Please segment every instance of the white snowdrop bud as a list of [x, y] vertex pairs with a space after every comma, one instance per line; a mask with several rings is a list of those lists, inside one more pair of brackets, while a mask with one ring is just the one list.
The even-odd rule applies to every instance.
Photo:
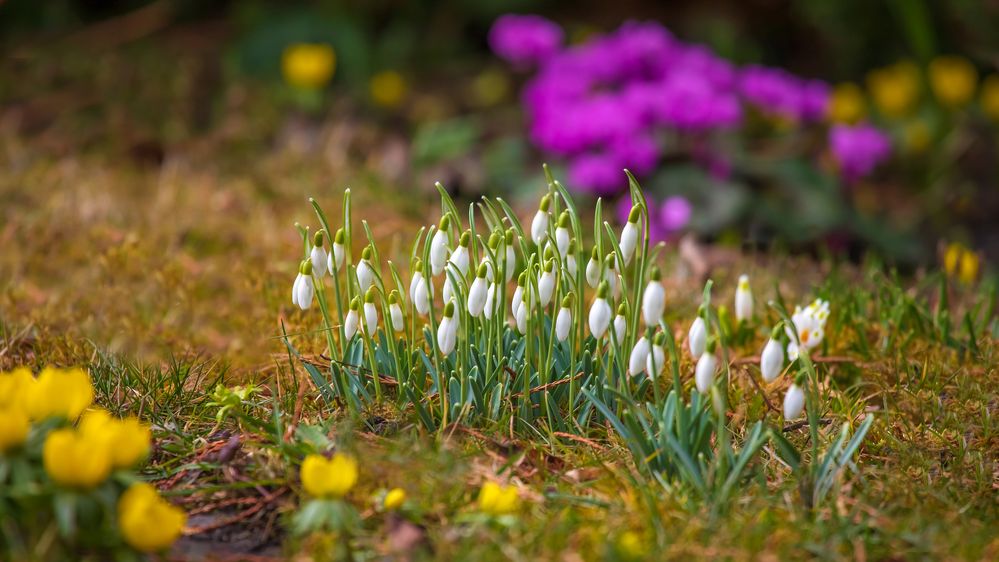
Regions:
[[569, 229], [571, 222], [569, 211], [565, 210], [561, 214], [559, 218], [555, 234], [556, 247], [561, 258], [565, 257], [569, 248], [570, 236]]
[[314, 244], [310, 253], [310, 259], [312, 263], [313, 274], [320, 279], [325, 275], [328, 265], [328, 255], [323, 247], [324, 241], [323, 232], [319, 231], [315, 233]]
[[630, 354], [628, 371], [630, 375], [635, 375], [646, 370], [648, 357], [650, 352], [651, 344], [647, 337], [643, 336], [637, 341]]
[[617, 313], [613, 321], [613, 328], [612, 337], [614, 338], [614, 342], [619, 346], [623, 345], [627, 331], [627, 307], [623, 302], [618, 308]]
[[448, 255], [448, 249], [450, 242], [448, 231], [450, 224], [450, 215], [445, 215], [441, 220], [439, 224], [439, 229], [435, 232], [431, 242], [430, 255], [431, 271], [434, 276], [440, 275], [443, 272]]
[[640, 215], [640, 209], [637, 205], [632, 207], [627, 222], [622, 231], [619, 242], [623, 258], [624, 264], [628, 264], [634, 254], [637, 244], [639, 232], [638, 231], [638, 223]]
[[312, 272], [312, 262], [309, 260], [304, 260], [300, 265], [299, 273], [293, 286], [293, 303], [303, 310], [308, 310], [311, 306], [314, 294], [314, 288]]
[[591, 256], [586, 266], [585, 273], [587, 284], [592, 288], [597, 288], [600, 281], [600, 261], [598, 255], [598, 250], [595, 246], [592, 251]]
[[483, 312], [487, 319], [491, 319], [497, 307], [496, 295], [497, 291], [497, 283], [491, 283], [488, 288], [486, 295], [486, 299]]
[[470, 257], [469, 246], [471, 242], [471, 232], [467, 229], [461, 236], [458, 246], [450, 256], [449, 261], [460, 272], [463, 277], [467, 275], [470, 264]]
[[416, 301], [416, 292], [418, 285], [423, 279], [423, 262], [418, 258], [416, 258], [413, 265], [413, 271], [411, 281], [409, 288], [409, 297], [411, 301]]
[[528, 307], [526, 303], [522, 302], [518, 307], [514, 315], [518, 332], [522, 334], [526, 334], [527, 328], [527, 319]]
[[544, 270], [541, 274], [538, 283], [538, 287], [540, 303], [542, 307], [546, 307], [552, 299], [555, 286], [555, 277], [554, 270], [555, 262], [551, 259], [545, 266]]
[[711, 386], [714, 382], [717, 365], [717, 359], [715, 355], [715, 345], [713, 339], [707, 346], [706, 350], [699, 358], [695, 368], [695, 381], [698, 392], [702, 394], [707, 394]]
[[540, 245], [547, 235], [547, 231], [549, 222], [549, 209], [551, 201], [551, 194], [546, 194], [541, 200], [540, 206], [532, 221], [531, 228], [531, 236], [534, 243]]
[[336, 232], [332, 246], [332, 252], [328, 254], [327, 263], [327, 267], [330, 274], [334, 275], [343, 265], [345, 257], [345, 231], [341, 228]]
[[410, 298], [419, 315], [424, 316], [430, 311], [430, 305], [433, 295], [432, 278], [428, 289], [427, 280], [424, 276], [422, 263], [418, 258], [414, 265], [414, 274], [410, 287]]
[[516, 258], [515, 251], [513, 247], [514, 237], [514, 230], [511, 228], [505, 232], [505, 255], [505, 281], [508, 282], [512, 279], [515, 272], [516, 264]]
[[663, 371], [665, 364], [665, 352], [663, 345], [665, 338], [664, 333], [660, 332], [656, 336], [650, 351], [647, 356], [646, 363], [646, 373], [650, 378], [654, 379]]
[[620, 296], [620, 290], [616, 268], [616, 264], [617, 260], [615, 252], [610, 252], [605, 258], [604, 279], [608, 284], [610, 290], [610, 294], [616, 299]]
[[761, 354], [761, 371], [763, 378], [766, 382], [772, 382], [780, 373], [782, 369], [784, 360], [784, 352], [778, 341], [770, 337]]
[[358, 330], [360, 319], [359, 313], [361, 306], [359, 297], [354, 297], [351, 302], [349, 310], [344, 321], [344, 335], [347, 341], [351, 340]]
[[389, 294], [389, 306], [390, 320], [392, 328], [395, 332], [401, 332], [404, 328], [404, 318], [398, 291], [394, 290]]
[[442, 355], [447, 356], [454, 350], [456, 344], [457, 334], [457, 324], [454, 318], [455, 312], [454, 301], [449, 301], [445, 307], [443, 317], [439, 325], [437, 334], [439, 347]]
[[753, 313], [753, 298], [749, 284], [749, 277], [744, 274], [739, 277], [738, 284], [735, 296], [735, 315], [738, 322], [750, 321]]
[[692, 357], [699, 358], [704, 352], [707, 341], [707, 335], [706, 326], [703, 318], [699, 314], [692, 323], [688, 333], [688, 345]]
[[653, 267], [651, 273], [649, 282], [645, 289], [642, 300], [642, 309], [643, 319], [646, 325], [650, 327], [658, 326], [664, 312], [665, 300], [665, 291], [660, 281], [660, 272], [658, 267]]
[[481, 315], [486, 304], [488, 288], [488, 284], [486, 277], [488, 272], [486, 264], [480, 264], [476, 277], [470, 286], [467, 304], [467, 309], [470, 315], [477, 318]]
[[610, 324], [612, 313], [611, 307], [607, 300], [609, 288], [606, 282], [602, 282], [599, 287], [596, 298], [592, 304], [589, 314], [588, 322], [591, 334], [598, 340], [601, 339]]
[[574, 283], [576, 278], [578, 269], [577, 268], [576, 253], [577, 247], [575, 238], [570, 241], [565, 260], [565, 264], [566, 270], [572, 283]]
[[375, 277], [373, 268], [370, 261], [372, 256], [372, 252], [370, 247], [366, 247], [362, 252], [361, 259], [356, 269], [356, 276], [361, 293], [366, 293], [368, 289], [372, 286]]
[[561, 342], [565, 341], [568, 337], [572, 327], [572, 313], [571, 309], [572, 301], [572, 293], [563, 298], [560, 309], [557, 316], [555, 329], [557, 339]]
[[368, 289], [367, 293], [365, 295], [363, 309], [365, 320], [365, 328], [367, 336], [373, 336], [377, 330], [378, 318], [377, 308], [375, 304], [375, 290], [373, 287]]
[[794, 382], [789, 388], [785, 396], [783, 407], [785, 420], [792, 420], [797, 418], [802, 414], [805, 403], [805, 394], [803, 388]]
[[523, 301], [524, 292], [524, 288], [526, 284], [526, 273], [522, 273], [518, 277], [517, 287], [515, 289], [511, 301], [511, 311], [515, 318], [519, 308]]

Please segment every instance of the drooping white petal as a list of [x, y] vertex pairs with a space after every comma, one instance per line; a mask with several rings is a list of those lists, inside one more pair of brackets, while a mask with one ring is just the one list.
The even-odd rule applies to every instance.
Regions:
[[512, 279], [515, 271], [516, 263], [516, 257], [515, 252], [512, 246], [508, 245], [506, 248], [505, 279], [507, 283]]
[[566, 269], [571, 280], [574, 284], [578, 271], [577, 264], [575, 256], [570, 254], [571, 255], [566, 256]]
[[658, 345], [652, 345], [651, 349], [647, 356], [646, 363], [646, 372], [650, 378], [655, 378], [663, 371], [665, 363], [665, 352], [663, 347]]
[[445, 277], [443, 288], [443, 301], [446, 303], [450, 301], [454, 295], [453, 289], [450, 277]]
[[619, 346], [623, 345], [627, 330], [627, 320], [623, 315], [619, 314], [615, 316], [613, 323], [613, 335], [615, 343]]
[[775, 339], [769, 339], [761, 354], [761, 371], [763, 378], [766, 382], [771, 382], [779, 375], [783, 366], [784, 356], [784, 352], [780, 344]]
[[299, 306], [298, 297], [299, 291], [299, 287], [304, 277], [304, 276], [300, 271], [296, 277], [292, 289], [292, 302], [295, 306]]
[[516, 324], [518, 332], [522, 334], [526, 334], [527, 328], [527, 307], [526, 303], [521, 302], [516, 311], [515, 316]]
[[366, 326], [366, 332], [369, 336], [373, 336], [376, 332], [378, 321], [377, 306], [373, 303], [365, 302], [363, 308]]
[[647, 326], [658, 326], [664, 311], [665, 301], [665, 291], [661, 283], [657, 281], [650, 281], [647, 286], [643, 295], [642, 304], [642, 308], [643, 320]]
[[486, 318], [491, 319], [497, 306], [496, 297], [497, 286], [495, 283], [491, 283], [486, 294], [486, 299], [483, 311]]
[[622, 231], [621, 237], [619, 241], [623, 260], [626, 265], [629, 264], [636, 248], [638, 237], [637, 223], [627, 222]]
[[556, 247], [560, 257], [565, 257], [569, 245], [570, 237], [568, 229], [564, 227], [558, 227], [555, 233]]
[[444, 356], [449, 355], [455, 348], [457, 332], [453, 323], [453, 318], [449, 317], [444, 317], [439, 324], [437, 333], [439, 349]]
[[358, 312], [352, 309], [348, 312], [344, 321], [344, 326], [345, 338], [349, 341], [356, 333], [358, 329], [360, 320]]
[[511, 310], [512, 314], [516, 317], [518, 309], [523, 301], [524, 289], [518, 285], [514, 291], [511, 302]]
[[401, 332], [404, 328], [404, 319], [401, 306], [397, 303], [393, 303], [389, 305], [390, 313], [390, 318], [393, 330], [396, 332]]
[[374, 273], [373, 269], [368, 261], [363, 258], [358, 264], [356, 271], [357, 280], [362, 294], [366, 292], [370, 288], [374, 281]]
[[467, 310], [472, 317], [479, 317], [483, 312], [487, 298], [488, 285], [485, 277], [476, 277], [470, 286], [467, 304]]
[[795, 361], [799, 356], [799, 346], [794, 342], [792, 341], [787, 344], [787, 357], [789, 361]]
[[739, 279], [735, 297], [735, 315], [738, 322], [747, 321], [752, 317], [753, 309], [753, 297], [749, 285], [748, 276], [742, 275]]
[[646, 370], [648, 358], [650, 352], [651, 344], [647, 337], [643, 336], [637, 341], [630, 354], [628, 371], [631, 375], [635, 375]]
[[314, 294], [314, 286], [312, 276], [308, 275], [303, 275], [303, 280], [299, 283], [298, 298], [298, 305], [303, 310], [308, 310], [311, 306]]
[[442, 230], [437, 230], [432, 238], [430, 252], [431, 271], [434, 276], [440, 275], [443, 272], [448, 255], [449, 238], [447, 232]]
[[585, 271], [585, 275], [587, 283], [591, 288], [597, 288], [600, 280], [600, 265], [598, 261], [592, 258], [588, 262]]
[[792, 384], [789, 388], [785, 396], [783, 407], [784, 415], [785, 420], [792, 420], [797, 418], [802, 414], [805, 403], [805, 395], [803, 389], [796, 384]]
[[553, 272], [544, 271], [541, 275], [538, 284], [540, 303], [542, 307], [546, 307], [549, 303], [551, 301], [555, 285], [555, 277]]
[[430, 302], [431, 298], [427, 286], [426, 280], [422, 276], [417, 278], [416, 279], [416, 286], [412, 300], [417, 311], [422, 316], [427, 315], [430, 309]]
[[699, 358], [704, 352], [707, 341], [707, 335], [705, 323], [702, 317], [698, 316], [694, 321], [691, 326], [688, 333], [688, 345], [692, 357]]
[[591, 334], [598, 340], [604, 335], [611, 321], [612, 310], [606, 299], [602, 298], [596, 298], [592, 305], [589, 314], [588, 322]]
[[334, 259], [336, 268], [338, 270], [342, 268], [345, 257], [345, 249], [343, 244], [338, 243], [334, 243], [332, 247], [332, 253], [330, 258], [328, 258], [329, 272], [334, 275], [334, 269], [332, 266]]
[[466, 247], [459, 245], [451, 255], [449, 258], [449, 262], [453, 264], [461, 273], [462, 276], [466, 276], [468, 272], [470, 259], [468, 250]]
[[547, 232], [549, 220], [549, 213], [546, 211], [538, 210], [532, 221], [531, 228], [531, 236], [534, 243], [540, 245], [547, 235]]
[[699, 359], [695, 368], [695, 381], [698, 392], [702, 394], [707, 394], [715, 378], [715, 373], [717, 366], [717, 357], [712, 353], [703, 353]]
[[572, 325], [571, 310], [566, 307], [561, 307], [556, 319], [556, 336], [559, 342], [567, 340]]
[[324, 248], [320, 246], [313, 246], [313, 247], [310, 253], [310, 258], [313, 268], [313, 275], [321, 279], [326, 273], [328, 265], [328, 257]]

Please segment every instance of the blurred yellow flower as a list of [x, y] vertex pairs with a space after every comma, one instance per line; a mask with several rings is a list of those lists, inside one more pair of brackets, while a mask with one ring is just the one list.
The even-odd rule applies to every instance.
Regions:
[[386, 70], [376, 74], [370, 79], [369, 88], [371, 97], [375, 104], [388, 108], [394, 108], [399, 106], [405, 98], [408, 88], [405, 78], [399, 73], [393, 70]]
[[874, 104], [883, 115], [895, 118], [903, 117], [911, 113], [919, 99], [920, 77], [918, 67], [911, 62], [906, 61], [869, 72], [867, 76], [867, 85]]
[[985, 78], [982, 85], [980, 97], [980, 101], [983, 112], [994, 121], [999, 122], [999, 74], [991, 74]]
[[336, 65], [336, 57], [334, 49], [330, 45], [323, 43], [298, 43], [288, 46], [284, 51], [282, 57], [282, 70], [285, 81], [293, 87], [308, 90], [315, 90], [323, 88], [330, 80], [334, 73]]
[[944, 105], [953, 108], [962, 106], [971, 101], [974, 95], [978, 78], [977, 71], [971, 62], [961, 57], [953, 56], [942, 56], [934, 59], [930, 62], [928, 72], [930, 85], [936, 98]]
[[641, 559], [647, 555], [647, 549], [644, 541], [639, 533], [632, 531], [626, 531], [619, 536], [617, 543], [617, 549], [621, 556], [629, 560], [636, 559]]
[[23, 409], [26, 395], [30, 392], [31, 387], [35, 384], [35, 380], [30, 370], [24, 367], [20, 367], [8, 372], [4, 372], [0, 373], [0, 408], [9, 407]]
[[944, 257], [944, 265], [946, 273], [949, 277], [956, 278], [961, 282], [965, 284], [972, 284], [977, 279], [980, 267], [980, 258], [976, 253], [960, 243], [955, 242], [948, 245]]
[[470, 85], [472, 98], [477, 105], [485, 107], [493, 106], [503, 101], [509, 93], [511, 85], [508, 75], [504, 72], [495, 68], [489, 68], [476, 76]]
[[43, 464], [48, 475], [57, 483], [65, 486], [79, 488], [91, 488], [103, 482], [111, 471], [111, 459], [104, 441], [93, 439], [73, 429], [57, 429], [48, 434], [43, 447]]
[[399, 509], [402, 506], [406, 499], [406, 492], [400, 488], [393, 488], [386, 493], [383, 502], [385, 509], [392, 511]]
[[24, 398], [25, 409], [31, 419], [40, 420], [51, 417], [62, 417], [74, 421], [93, 402], [94, 394], [88, 373], [81, 368], [61, 369], [46, 367], [39, 375], [36, 382], [27, 386]]
[[864, 96], [860, 88], [855, 83], [842, 83], [835, 87], [830, 98], [828, 110], [828, 119], [835, 123], [845, 123], [852, 124], [861, 120], [866, 112]]
[[19, 446], [24, 443], [30, 429], [30, 424], [27, 415], [21, 410], [17, 408], [7, 407], [0, 407], [0, 455]]
[[903, 146], [906, 152], [913, 154], [919, 154], [925, 152], [929, 146], [932, 139], [929, 126], [923, 120], [917, 120], [910, 123], [906, 124], [902, 132], [903, 140]]
[[104, 442], [108, 450], [113, 468], [126, 468], [131, 467], [148, 455], [151, 444], [151, 433], [149, 427], [141, 422], [137, 418], [131, 417], [119, 420], [111, 416], [106, 410], [94, 409], [84, 413], [79, 424], [79, 429], [87, 438]]
[[520, 504], [520, 499], [516, 488], [512, 486], [501, 486], [494, 482], [486, 482], [481, 489], [478, 498], [478, 506], [481, 511], [487, 514], [498, 516], [516, 512]]
[[301, 467], [301, 478], [304, 489], [309, 495], [317, 497], [342, 497], [355, 485], [358, 479], [358, 468], [356, 460], [350, 456], [338, 453], [328, 460], [321, 455], [314, 454], [307, 456]]
[[156, 490], [147, 483], [137, 483], [128, 488], [121, 496], [118, 503], [118, 523], [122, 536], [129, 545], [142, 552], [154, 552], [163, 550], [168, 547], [179, 537], [186, 522], [186, 516], [183, 511], [160, 497]]

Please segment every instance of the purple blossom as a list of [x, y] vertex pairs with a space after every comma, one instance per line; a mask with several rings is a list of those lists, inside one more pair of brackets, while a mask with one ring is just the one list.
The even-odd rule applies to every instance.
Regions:
[[684, 228], [688, 223], [692, 214], [692, 207], [686, 198], [679, 196], [671, 196], [664, 201], [660, 207], [659, 212], [659, 225], [666, 231], [670, 233], [674, 233]]
[[569, 162], [568, 173], [569, 185], [578, 190], [598, 196], [609, 196], [619, 193], [626, 185], [626, 180], [617, 158], [610, 154], [604, 153], [591, 153], [579, 155]]
[[880, 130], [868, 124], [860, 124], [855, 126], [843, 125], [836, 125], [829, 131], [829, 143], [832, 153], [840, 168], [842, 175], [849, 183], [869, 174], [879, 164], [890, 156], [891, 150], [890, 139]]
[[497, 19], [489, 33], [488, 40], [491, 48], [498, 55], [516, 66], [530, 66], [538, 64], [555, 54], [561, 46], [564, 34], [558, 25], [540, 16], [508, 14]]

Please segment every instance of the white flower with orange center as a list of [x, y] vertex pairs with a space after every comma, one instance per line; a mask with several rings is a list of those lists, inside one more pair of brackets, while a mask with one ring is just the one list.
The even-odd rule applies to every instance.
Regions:
[[787, 357], [792, 361], [798, 358], [801, 351], [807, 353], [819, 345], [824, 337], [824, 328], [829, 315], [829, 302], [819, 298], [814, 301], [804, 309], [796, 307], [791, 319], [793, 326], [786, 326], [785, 330], [790, 340], [787, 347]]

